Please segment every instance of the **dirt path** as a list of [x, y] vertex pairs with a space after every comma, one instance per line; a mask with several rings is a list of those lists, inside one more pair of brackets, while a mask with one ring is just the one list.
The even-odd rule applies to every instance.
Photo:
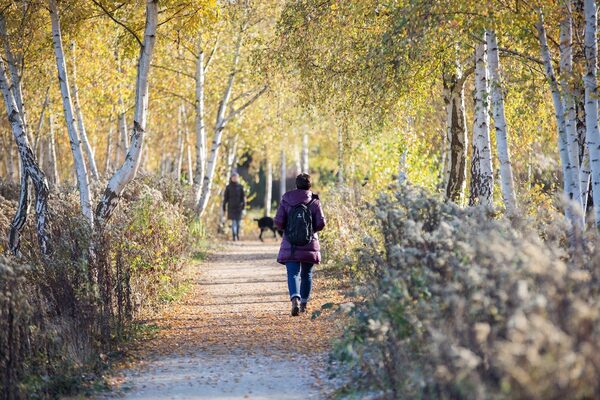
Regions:
[[[329, 389], [325, 371], [325, 362], [330, 339], [336, 330], [331, 319], [325, 318], [310, 319], [310, 314], [294, 318], [290, 317], [285, 268], [274, 261], [277, 250], [277, 243], [240, 242], [227, 244], [207, 262], [198, 265], [193, 289], [183, 302], [167, 309], [155, 322], [161, 328], [157, 337], [147, 343], [138, 351], [140, 360], [134, 367], [123, 371], [120, 379], [123, 383], [113, 397], [133, 399], [321, 399]], [[338, 300], [334, 290], [327, 289], [316, 272], [311, 309], [318, 309], [323, 303]]]

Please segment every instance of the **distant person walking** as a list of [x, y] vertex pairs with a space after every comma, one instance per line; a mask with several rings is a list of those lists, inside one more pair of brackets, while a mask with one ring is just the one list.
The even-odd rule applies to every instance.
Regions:
[[306, 311], [312, 288], [312, 276], [313, 266], [321, 261], [320, 247], [317, 233], [325, 227], [325, 219], [318, 195], [311, 192], [311, 177], [307, 174], [299, 174], [296, 179], [296, 189], [285, 193], [282, 198], [274, 220], [275, 225], [284, 232], [277, 260], [280, 263], [286, 265], [288, 280], [288, 287], [292, 305], [291, 316], [298, 316], [300, 312]]
[[243, 187], [239, 182], [239, 174], [235, 171], [231, 176], [230, 181], [225, 190], [223, 202], [223, 212], [227, 211], [227, 219], [232, 221], [232, 240], [235, 241], [239, 240], [239, 235], [241, 226], [241, 222], [246, 203], [245, 202], [245, 192]]

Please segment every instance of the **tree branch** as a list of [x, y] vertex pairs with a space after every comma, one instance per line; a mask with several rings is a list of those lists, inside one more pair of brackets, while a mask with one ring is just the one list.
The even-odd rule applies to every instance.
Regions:
[[184, 101], [193, 107], [195, 107], [195, 103], [190, 101], [186, 97], [179, 94], [175, 92], [169, 90], [163, 87], [157, 87], [157, 90], [162, 93], [167, 94], [173, 97], [175, 97]]
[[174, 68], [169, 67], [167, 66], [155, 64], [151, 64], [152, 67], [162, 69], [179, 74], [180, 74], [191, 79], [195, 79], [195, 77], [189, 73], [183, 72]]
[[266, 85], [244, 104], [238, 108], [231, 111], [231, 112], [228, 116], [223, 119], [222, 124], [223, 125], [224, 125], [229, 121], [242, 112], [253, 103], [263, 94], [267, 91], [268, 87], [267, 85]]
[[116, 23], [121, 26], [134, 37], [140, 46], [141, 47], [143, 47], [143, 44], [141, 40], [137, 34], [130, 28], [122, 22], [115, 18], [110, 11], [103, 6], [100, 2], [96, 0], [92, 0], [92, 2], [100, 8], [101, 8], [104, 13], [111, 19]]

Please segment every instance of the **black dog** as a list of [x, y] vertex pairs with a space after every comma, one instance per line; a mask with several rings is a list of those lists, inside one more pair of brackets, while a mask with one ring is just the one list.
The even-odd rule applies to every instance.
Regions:
[[266, 216], [259, 219], [254, 218], [254, 221], [257, 221], [260, 231], [259, 240], [264, 241], [262, 237], [264, 231], [269, 230], [273, 231], [274, 238], [277, 238], [277, 232], [282, 237], [284, 232], [280, 230], [275, 227], [273, 218]]

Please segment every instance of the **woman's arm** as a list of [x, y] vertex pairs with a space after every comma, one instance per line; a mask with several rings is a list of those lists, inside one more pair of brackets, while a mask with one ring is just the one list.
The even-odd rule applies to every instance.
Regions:
[[322, 209], [321, 204], [319, 199], [315, 199], [312, 206], [313, 210], [313, 214], [314, 228], [315, 232], [317, 232], [323, 230], [326, 224], [326, 222], [324, 214]]
[[286, 204], [285, 200], [282, 199], [277, 210], [275, 218], [274, 217], [274, 222], [275, 226], [281, 230], [284, 230], [285, 228], [286, 223], [287, 219]]

